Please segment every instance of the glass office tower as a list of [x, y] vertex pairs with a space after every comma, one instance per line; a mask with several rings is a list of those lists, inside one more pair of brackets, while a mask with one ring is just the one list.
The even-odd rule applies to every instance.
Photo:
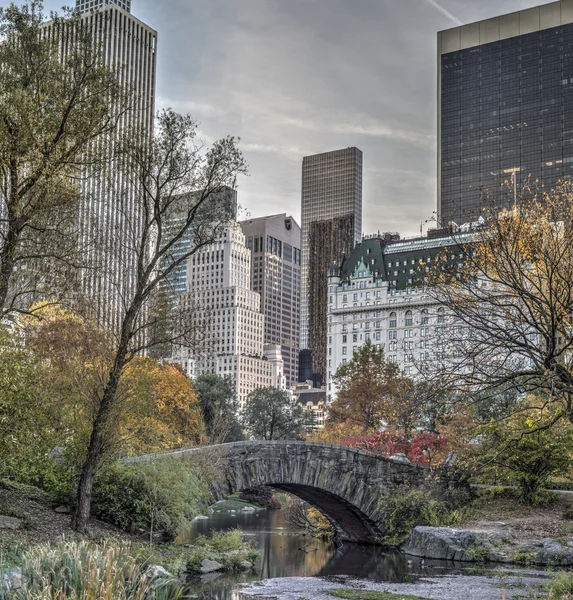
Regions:
[[521, 188], [529, 182], [550, 189], [560, 180], [570, 180], [573, 175], [573, 0], [564, 0], [438, 33], [439, 61], [439, 105], [438, 212], [443, 226], [453, 221], [459, 225], [477, 219], [485, 206], [508, 206], [515, 201], [514, 180], [518, 198]]
[[302, 261], [301, 268], [301, 354], [299, 362], [299, 381], [313, 380], [315, 386], [320, 387], [326, 378], [327, 324], [328, 297], [327, 278], [330, 267], [344, 254], [349, 254], [361, 237], [362, 225], [362, 182], [363, 154], [358, 148], [352, 147], [336, 151], [305, 157], [303, 161], [302, 177], [301, 230]]

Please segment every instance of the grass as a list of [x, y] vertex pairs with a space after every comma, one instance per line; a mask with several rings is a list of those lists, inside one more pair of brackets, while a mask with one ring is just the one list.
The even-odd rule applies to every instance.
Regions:
[[[22, 587], [11, 591], [7, 596], [9, 600], [75, 600], [79, 599], [116, 600], [176, 600], [183, 597], [183, 589], [178, 583], [170, 579], [153, 580], [148, 576], [146, 564], [142, 564], [133, 556], [129, 545], [109, 542], [98, 545], [83, 541], [63, 543], [54, 545], [46, 544], [25, 551], [17, 562], [22, 572]], [[7, 571], [9, 565], [0, 566], [0, 581], [3, 571]]]
[[549, 585], [549, 593], [546, 600], [573, 600], [573, 572], [560, 572], [552, 581]]
[[338, 589], [329, 591], [328, 594], [334, 597], [349, 600], [429, 600], [418, 596], [399, 594], [383, 591], [384, 592], [372, 591]]

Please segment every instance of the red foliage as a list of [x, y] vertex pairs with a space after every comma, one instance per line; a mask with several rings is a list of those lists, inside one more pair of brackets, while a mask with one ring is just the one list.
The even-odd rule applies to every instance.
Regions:
[[435, 433], [422, 433], [411, 441], [401, 434], [385, 432], [363, 436], [348, 437], [339, 441], [340, 445], [359, 449], [386, 457], [401, 453], [406, 455], [411, 462], [427, 465], [434, 466], [436, 457], [443, 453], [448, 444], [448, 439]]
[[439, 457], [447, 448], [449, 441], [447, 437], [441, 436], [435, 433], [424, 433], [417, 436], [411, 443], [411, 457], [409, 457], [412, 462], [434, 466], [436, 457]]

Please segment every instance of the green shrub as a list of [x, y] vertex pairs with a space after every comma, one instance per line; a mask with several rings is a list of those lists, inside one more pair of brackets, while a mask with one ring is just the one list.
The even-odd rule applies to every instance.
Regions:
[[206, 510], [211, 500], [211, 495], [206, 485], [200, 482], [187, 461], [181, 459], [167, 457], [150, 463], [127, 464], [116, 464], [109, 468], [98, 478], [94, 492], [94, 511], [96, 516], [125, 530], [131, 530], [136, 527], [149, 529], [152, 534], [154, 530], [161, 530], [175, 536], [195, 516]]
[[[147, 566], [139, 563], [131, 554], [131, 547], [108, 542], [100, 546], [85, 542], [38, 546], [24, 553], [19, 563], [22, 573], [22, 587], [9, 593], [8, 600], [55, 600], [75, 600], [79, 598], [112, 598], [116, 600], [176, 600], [183, 597], [183, 591], [180, 585], [172, 579], [152, 580], [146, 574]], [[2, 568], [0, 564], [0, 581], [2, 578]]]
[[465, 512], [461, 509], [452, 510], [445, 500], [436, 496], [434, 492], [427, 490], [413, 489], [406, 485], [398, 487], [389, 495], [382, 500], [382, 517], [386, 530], [386, 534], [381, 541], [384, 545], [397, 546], [405, 541], [414, 527], [421, 525], [434, 526], [448, 526], [459, 525], [465, 518]]
[[256, 560], [259, 554], [250, 543], [245, 540], [240, 529], [237, 529], [226, 532], [214, 532], [211, 537], [199, 536], [194, 542], [190, 553], [187, 559], [186, 568], [187, 572], [194, 574], [199, 574], [202, 561], [206, 559], [217, 561], [222, 564], [225, 570], [230, 571], [235, 571], [244, 569], [241, 563], [245, 561], [252, 563]]

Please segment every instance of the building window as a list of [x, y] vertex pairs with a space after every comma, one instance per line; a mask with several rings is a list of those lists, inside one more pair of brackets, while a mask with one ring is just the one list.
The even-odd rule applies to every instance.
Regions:
[[390, 314], [389, 321], [389, 327], [392, 328], [396, 328], [397, 326], [397, 316], [395, 312], [394, 312]]
[[342, 355], [347, 355], [347, 347], [343, 347], [342, 350]]
[[442, 324], [445, 323], [445, 310], [443, 307], [438, 309], [438, 318], [437, 320], [438, 324]]
[[406, 312], [405, 319], [405, 326], [408, 327], [413, 325], [413, 317], [411, 309]]
[[429, 313], [428, 309], [423, 309], [421, 312], [422, 315], [421, 320], [421, 324], [424, 325], [428, 325], [429, 323]]

